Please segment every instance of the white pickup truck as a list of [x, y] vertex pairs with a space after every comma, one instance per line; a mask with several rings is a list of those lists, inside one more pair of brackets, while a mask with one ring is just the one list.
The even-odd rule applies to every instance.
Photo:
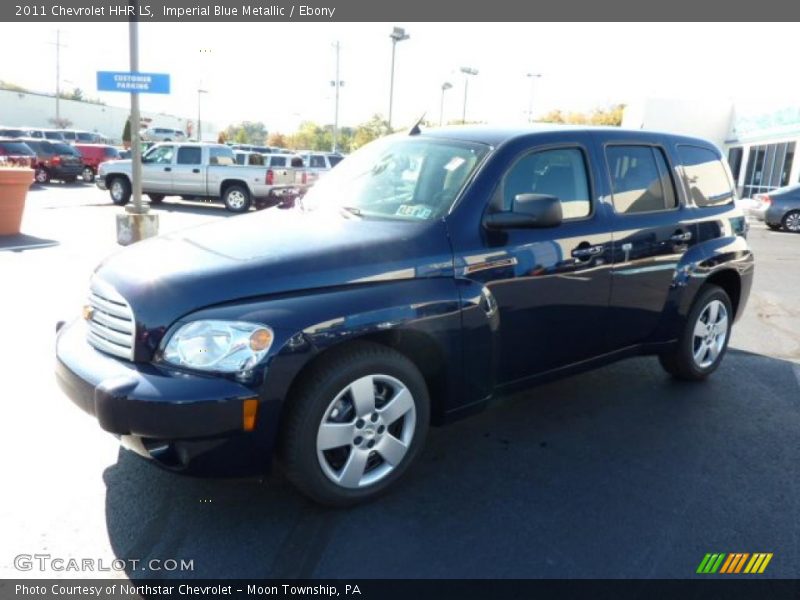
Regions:
[[[165, 196], [179, 196], [185, 199], [221, 200], [230, 212], [245, 212], [252, 206], [262, 208], [283, 203], [301, 194], [306, 183], [306, 175], [304, 169], [269, 169], [264, 166], [241, 166], [235, 164], [234, 152], [230, 147], [219, 144], [193, 143], [160, 143], [151, 148], [142, 156], [142, 192], [148, 195], [152, 204], [161, 203]], [[131, 198], [131, 160], [117, 160], [101, 163], [98, 169], [96, 184], [100, 189], [108, 190], [114, 204], [125, 205]]]

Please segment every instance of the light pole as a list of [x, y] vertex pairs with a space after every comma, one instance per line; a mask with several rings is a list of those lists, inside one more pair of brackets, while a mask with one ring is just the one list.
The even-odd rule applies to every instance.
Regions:
[[340, 53], [340, 42], [338, 41], [333, 44], [336, 51], [336, 67], [335, 80], [331, 81], [331, 86], [333, 86], [335, 90], [335, 109], [332, 142], [332, 151], [336, 153], [338, 144], [338, 128], [339, 106], [339, 93], [340, 87], [344, 85], [344, 82], [339, 79]]
[[198, 94], [198, 100], [197, 133], [197, 138], [198, 142], [202, 142], [202, 137], [201, 114], [201, 100], [202, 94], [208, 94], [208, 90], [198, 88], [197, 92]]
[[530, 72], [525, 75], [531, 80], [531, 84], [529, 97], [528, 112], [528, 123], [531, 123], [533, 119], [532, 116], [533, 99], [534, 91], [535, 80], [542, 77], [542, 73], [536, 73]]
[[450, 82], [444, 82], [441, 86], [441, 91], [440, 114], [440, 118], [439, 125], [442, 126], [443, 122], [443, 116], [444, 100], [445, 92], [453, 87]]
[[396, 44], [401, 41], [408, 40], [410, 37], [403, 28], [398, 27], [394, 27], [390, 37], [392, 40], [392, 56], [391, 63], [390, 86], [388, 120], [388, 127], [391, 132], [391, 128], [393, 107], [394, 70], [395, 68], [395, 58]]
[[461, 67], [461, 72], [465, 74], [464, 85], [464, 96], [463, 105], [462, 120], [462, 124], [466, 123], [466, 111], [468, 91], [468, 85], [469, 77], [478, 75], [478, 70], [473, 68], [467, 67]]

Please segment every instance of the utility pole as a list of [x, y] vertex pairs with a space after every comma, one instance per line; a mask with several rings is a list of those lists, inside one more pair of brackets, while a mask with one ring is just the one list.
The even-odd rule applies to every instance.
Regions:
[[443, 122], [443, 116], [444, 100], [445, 92], [453, 87], [450, 82], [444, 82], [441, 86], [441, 93], [440, 112], [440, 116], [439, 125], [442, 126]]
[[526, 77], [530, 78], [531, 82], [530, 92], [529, 96], [528, 113], [528, 123], [532, 123], [533, 119], [532, 113], [533, 103], [534, 88], [535, 80], [542, 77], [542, 73], [531, 73], [526, 73]]
[[[141, 178], [142, 168], [142, 158], [140, 132], [141, 121], [139, 97], [139, 91], [132, 91], [130, 95], [131, 119], [131, 142], [132, 146], [131, 161], [131, 182], [132, 202], [125, 207], [125, 213], [117, 215], [117, 240], [122, 245], [127, 245], [154, 236], [158, 234], [158, 215], [149, 213], [149, 203], [143, 202]], [[129, 0], [129, 6], [134, 6], [134, 12], [129, 21], [129, 38], [130, 72], [135, 74], [139, 72], [138, 14], [139, 8], [139, 0]]]
[[390, 78], [390, 92], [388, 118], [388, 128], [391, 133], [393, 106], [394, 73], [395, 67], [395, 58], [396, 46], [398, 42], [404, 41], [409, 39], [410, 35], [406, 33], [404, 29], [399, 27], [394, 27], [390, 37], [392, 41], [392, 52]]
[[55, 104], [56, 112], [54, 124], [56, 128], [61, 128], [60, 115], [60, 84], [61, 80], [60, 75], [60, 51], [62, 47], [66, 47], [66, 45], [61, 43], [60, 29], [56, 29], [56, 43], [50, 42], [50, 45], [54, 45], [56, 48], [56, 84], [55, 88], [56, 92], [55, 97]]
[[[207, 94], [208, 90], [203, 89], [200, 86], [197, 91], [198, 95], [198, 100], [197, 133], [197, 141], [202, 143], [202, 136], [201, 113], [201, 100], [202, 94]], [[199, 84], [202, 85], [202, 82]]]
[[464, 94], [463, 105], [462, 120], [462, 124], [466, 124], [466, 110], [467, 104], [468, 86], [469, 76], [475, 76], [478, 74], [478, 70], [473, 68], [467, 67], [463, 67], [459, 70], [465, 75], [464, 84]]
[[340, 80], [340, 42], [336, 41], [333, 45], [336, 52], [336, 57], [335, 80], [330, 83], [335, 89], [335, 109], [332, 142], [332, 151], [336, 152], [338, 148], [338, 129], [339, 107], [339, 91], [344, 82]]

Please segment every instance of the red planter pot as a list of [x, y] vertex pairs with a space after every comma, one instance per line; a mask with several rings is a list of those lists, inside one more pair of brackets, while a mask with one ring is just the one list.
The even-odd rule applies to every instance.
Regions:
[[25, 168], [0, 168], [0, 235], [11, 235], [19, 233], [25, 204], [26, 194], [34, 179], [34, 170]]

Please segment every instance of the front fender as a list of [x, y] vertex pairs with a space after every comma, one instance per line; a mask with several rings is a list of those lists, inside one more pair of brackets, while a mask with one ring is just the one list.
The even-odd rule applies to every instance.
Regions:
[[[275, 439], [285, 400], [300, 372], [325, 350], [354, 339], [385, 339], [388, 334], [395, 334], [394, 340], [413, 337], [427, 345], [440, 357], [444, 373], [435, 373], [442, 384], [441, 388], [430, 391], [443, 396], [432, 398], [433, 404], [443, 411], [452, 410], [460, 399], [462, 361], [461, 312], [459, 296], [454, 279], [447, 278], [427, 278], [316, 290], [212, 307], [191, 314], [191, 319], [226, 319], [252, 321], [268, 325], [274, 330], [275, 340], [256, 382], [260, 398], [259, 421], [266, 419], [270, 441]], [[424, 372], [426, 365], [417, 363]]]

